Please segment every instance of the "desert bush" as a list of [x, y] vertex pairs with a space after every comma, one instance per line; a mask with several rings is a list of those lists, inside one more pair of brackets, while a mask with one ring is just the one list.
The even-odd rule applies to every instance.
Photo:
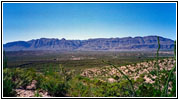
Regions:
[[[76, 77], [69, 81], [70, 88], [69, 88], [68, 93], [71, 97], [72, 96], [78, 97], [76, 96], [85, 97], [117, 97], [115, 96], [120, 97], [127, 97], [132, 96], [133, 91], [130, 90], [130, 84], [127, 79], [120, 80], [120, 82], [109, 83], [109, 82], [102, 81], [96, 78], [91, 79], [86, 77], [78, 76], [76, 76]], [[133, 80], [132, 82], [134, 82]]]
[[67, 87], [65, 83], [60, 77], [55, 77], [50, 75], [46, 75], [48, 76], [45, 76], [41, 79], [40, 84], [40, 88], [44, 90], [48, 91], [49, 94], [53, 96], [65, 96], [66, 91]]
[[47, 67], [44, 71], [44, 72], [37, 75], [37, 87], [44, 90], [48, 91], [49, 94], [53, 96], [66, 96], [66, 92], [68, 88], [67, 79], [68, 81], [67, 77], [71, 77], [72, 76], [68, 76], [66, 71], [64, 70], [62, 66], [59, 66], [59, 69], [56, 69], [52, 66], [48, 67], [50, 68]]
[[161, 95], [161, 91], [156, 89], [152, 84], [148, 83], [141, 83], [143, 84], [139, 85], [137, 90], [136, 91], [137, 95], [140, 97], [159, 97]]
[[3, 96], [15, 96], [16, 94], [15, 89], [18, 88], [26, 88], [26, 87], [30, 82], [31, 84], [31, 82], [35, 76], [35, 73], [33, 69], [28, 70], [24, 70], [19, 68], [11, 68], [13, 69], [8, 68], [4, 68], [3, 71]]
[[10, 69], [11, 68], [5, 68], [3, 71], [3, 79], [5, 80], [9, 80], [13, 82], [15, 86], [15, 88], [26, 88], [26, 86], [30, 84], [36, 75], [36, 72], [32, 69], [26, 70], [18, 68], [14, 68]]
[[118, 83], [104, 83], [99, 86], [96, 87], [98, 88], [94, 91], [93, 91], [95, 96], [99, 96], [102, 97], [100, 96], [105, 97], [112, 97], [116, 96], [114, 97], [118, 96], [118, 97], [122, 95], [122, 94], [119, 88], [120, 88], [120, 84]]
[[124, 79], [125, 80], [120, 80], [120, 82], [109, 83], [105, 83], [101, 86], [99, 87], [103, 90], [101, 91], [104, 97], [117, 97], [115, 96], [120, 97], [127, 97], [132, 96], [133, 92], [132, 90], [131, 92], [130, 85], [129, 81]]
[[14, 87], [15, 87], [13, 82], [11, 80], [7, 79], [3, 79], [3, 96], [6, 97], [11, 97], [16, 96], [16, 92], [14, 91]]
[[[71, 83], [70, 87], [71, 85], [71, 88], [69, 92], [70, 96], [79, 97], [89, 97], [92, 96], [88, 93], [90, 93], [89, 89], [90, 90], [89, 88], [91, 87], [85, 85], [84, 86], [82, 82], [75, 82], [73, 86]], [[74, 81], [73, 80], [73, 82], [74, 82]]]
[[[75, 76], [70, 80], [68, 82], [69, 86], [68, 91], [68, 95], [75, 97], [85, 97], [90, 96], [89, 93], [89, 89], [90, 91], [89, 86], [89, 82], [90, 82], [89, 78], [80, 76], [81, 75], [77, 75]], [[87, 82], [86, 86], [85, 84], [84, 86], [84, 82]]]

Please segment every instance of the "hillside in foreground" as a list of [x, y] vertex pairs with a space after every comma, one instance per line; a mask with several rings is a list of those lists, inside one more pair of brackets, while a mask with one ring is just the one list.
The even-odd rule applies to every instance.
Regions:
[[[120, 97], [152, 97], [167, 96], [172, 97], [176, 96], [176, 73], [174, 70], [171, 74], [171, 79], [169, 82], [166, 95], [165, 90], [165, 85], [169, 76], [169, 74], [173, 68], [176, 62], [173, 58], [161, 59], [157, 61], [156, 60], [127, 65], [115, 67], [111, 66], [107, 66], [102, 68], [94, 68], [86, 69], [79, 75], [74, 74], [73, 71], [65, 71], [62, 66], [55, 67], [51, 66], [42, 72], [37, 72], [33, 69], [26, 70], [18, 68], [14, 69], [4, 69], [4, 89], [6, 86], [6, 90], [3, 90], [5, 95], [12, 93], [11, 97], [12, 96], [23, 97], [65, 97]], [[157, 70], [156, 63], [158, 63], [160, 70], [159, 77], [157, 74]], [[7, 87], [10, 87], [13, 86], [13, 92], [8, 91]], [[124, 75], [119, 72], [119, 69], [123, 73], [128, 77], [130, 81], [128, 81]], [[8, 83], [8, 79], [10, 82], [12, 83]], [[159, 85], [160, 89], [157, 89]], [[131, 83], [132, 85], [134, 87], [131, 87]]]

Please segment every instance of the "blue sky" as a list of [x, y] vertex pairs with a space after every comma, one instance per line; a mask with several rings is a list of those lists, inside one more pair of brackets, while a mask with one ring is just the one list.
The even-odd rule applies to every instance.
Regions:
[[126, 37], [130, 36], [134, 37], [136, 36], [140, 36], [157, 35], [176, 40], [176, 3], [3, 3], [3, 42], [5, 43], [13, 41], [17, 41], [22, 40], [26, 41], [28, 40], [42, 38], [42, 37], [49, 38], [56, 38], [77, 39], [84, 40], [82, 39], [97, 38]]

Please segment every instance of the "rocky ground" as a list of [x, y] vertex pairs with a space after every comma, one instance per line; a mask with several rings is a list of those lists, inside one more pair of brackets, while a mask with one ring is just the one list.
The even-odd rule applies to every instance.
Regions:
[[17, 89], [15, 90], [17, 94], [17, 97], [49, 97], [51, 96], [47, 94], [49, 93], [43, 90], [36, 90], [36, 85], [37, 81], [35, 80], [33, 80], [31, 84], [26, 87], [26, 89]]
[[[131, 79], [133, 78], [135, 80], [141, 76], [143, 73], [143, 76], [145, 80], [146, 83], [153, 83], [155, 82], [151, 79], [155, 79], [157, 77], [150, 74], [151, 75], [149, 75], [153, 70], [157, 69], [157, 64], [156, 60], [152, 60], [154, 61], [148, 61], [134, 64], [122, 66], [118, 66], [119, 71], [120, 70]], [[118, 71], [116, 68], [108, 66], [104, 67], [106, 68], [92, 68], [84, 70], [84, 72], [80, 75], [85, 76], [91, 78], [96, 77], [100, 77], [104, 79], [104, 77], [108, 77], [107, 81], [112, 82], [118, 81], [111, 77], [114, 76], [114, 75], [119, 77], [120, 78], [122, 76]], [[167, 71], [171, 69], [174, 65], [176, 63], [174, 59], [170, 58], [168, 59], [166, 59], [158, 60], [158, 63], [160, 70], [167, 70]]]

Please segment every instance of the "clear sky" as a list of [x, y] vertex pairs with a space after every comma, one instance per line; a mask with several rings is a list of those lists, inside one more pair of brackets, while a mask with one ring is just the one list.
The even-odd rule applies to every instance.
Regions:
[[125, 37], [132, 36], [130, 37], [140, 36], [157, 35], [176, 40], [176, 3], [3, 3], [3, 44], [12, 41], [17, 41], [22, 40], [26, 41], [28, 40], [42, 38], [42, 37], [47, 38], [56, 38], [77, 39], [84, 40], [82, 39], [97, 38]]

